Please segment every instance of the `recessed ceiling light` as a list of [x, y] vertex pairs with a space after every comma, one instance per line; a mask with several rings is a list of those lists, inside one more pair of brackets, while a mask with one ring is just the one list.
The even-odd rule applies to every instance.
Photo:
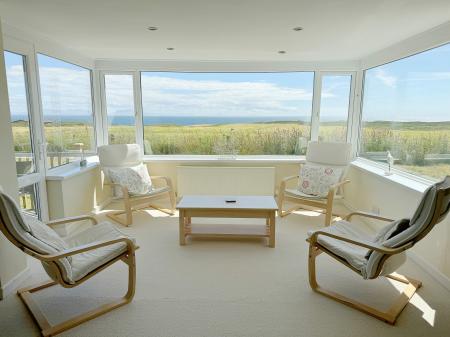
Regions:
[[174, 50], [174, 48], [172, 47], [167, 47], [166, 49], [170, 51]]
[[279, 54], [286, 54], [286, 51], [282, 50], [278, 51]]
[[296, 31], [301, 31], [304, 29], [301, 27], [294, 27], [293, 30]]
[[153, 26], [149, 26], [147, 29], [150, 31], [154, 31], [158, 30], [158, 27]]

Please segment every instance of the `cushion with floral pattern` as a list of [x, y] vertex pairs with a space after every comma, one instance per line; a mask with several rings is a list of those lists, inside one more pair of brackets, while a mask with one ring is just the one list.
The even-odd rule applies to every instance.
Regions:
[[[120, 184], [121, 185], [127, 187], [128, 191], [130, 195], [144, 195], [152, 191], [152, 182], [148, 172], [147, 166], [142, 163], [136, 166], [128, 167], [108, 168], [107, 174], [112, 183]], [[114, 186], [114, 197], [119, 198], [123, 197], [122, 189], [118, 186]]]
[[301, 166], [299, 177], [300, 176], [298, 189], [301, 192], [308, 195], [323, 197], [326, 197], [328, 193], [330, 187], [340, 181], [343, 174], [344, 169], [334, 167], [305, 164]]

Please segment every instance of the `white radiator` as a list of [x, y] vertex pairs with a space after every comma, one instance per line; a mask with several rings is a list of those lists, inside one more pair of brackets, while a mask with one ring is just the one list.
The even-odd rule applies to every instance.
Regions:
[[214, 167], [192, 166], [177, 166], [177, 189], [178, 197], [185, 195], [267, 195], [274, 196], [275, 174], [275, 167]]

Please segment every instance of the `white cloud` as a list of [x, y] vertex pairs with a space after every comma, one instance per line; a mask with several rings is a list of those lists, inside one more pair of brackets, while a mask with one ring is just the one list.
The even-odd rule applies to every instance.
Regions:
[[282, 86], [268, 82], [230, 82], [215, 80], [188, 80], [152, 75], [143, 75], [142, 80], [144, 112], [148, 115], [162, 115], [209, 116], [213, 115], [218, 116], [292, 116], [308, 114], [311, 108], [312, 92], [304, 89]]
[[389, 75], [385, 70], [381, 69], [377, 69], [375, 76], [376, 78], [380, 80], [383, 84], [392, 88], [395, 88], [398, 80], [395, 76]]

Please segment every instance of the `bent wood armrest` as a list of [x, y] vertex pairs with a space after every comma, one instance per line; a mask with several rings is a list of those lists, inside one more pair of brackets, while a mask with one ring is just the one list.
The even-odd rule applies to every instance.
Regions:
[[395, 221], [392, 219], [386, 218], [372, 213], [357, 211], [358, 212], [354, 212], [350, 213], [343, 218], [346, 220], [351, 220], [352, 217], [356, 215], [359, 216], [376, 219], [379, 220], [389, 222]]
[[167, 186], [172, 187], [172, 183], [170, 178], [165, 176], [151, 176], [149, 177], [153, 180], [165, 180], [165, 181], [167, 185]]
[[363, 240], [356, 240], [353, 238], [337, 235], [321, 231], [317, 231], [307, 240], [312, 244], [316, 244], [318, 236], [321, 235], [326, 236], [342, 241], [359, 246], [385, 254], [389, 255], [393, 255], [401, 252], [413, 246], [413, 243], [408, 243], [399, 247], [395, 248], [390, 248], [379, 245], [375, 243]]
[[350, 183], [350, 180], [343, 180], [331, 186], [330, 185], [327, 197], [328, 201], [328, 204], [332, 204], [333, 200], [337, 190], [342, 186], [345, 184]]
[[280, 192], [285, 190], [286, 188], [286, 183], [291, 180], [295, 179], [299, 179], [299, 175], [294, 175], [296, 176], [290, 176], [286, 177], [281, 180], [280, 188]]
[[128, 188], [127, 187], [117, 183], [107, 182], [105, 182], [104, 185], [107, 186], [117, 186], [121, 188], [122, 189], [122, 193], [124, 198], [128, 198], [129, 196]]
[[51, 227], [56, 225], [61, 224], [75, 222], [83, 220], [90, 220], [95, 226], [98, 222], [93, 216], [85, 215], [84, 215], [82, 216], [68, 217], [51, 221], [47, 222], [46, 224]]
[[132, 240], [124, 237], [116, 239], [107, 241], [100, 241], [94, 242], [69, 249], [61, 251], [60, 253], [55, 254], [51, 254], [45, 255], [36, 253], [26, 248], [25, 247], [24, 252], [32, 256], [37, 258], [42, 261], [52, 261], [60, 259], [66, 257], [82, 253], [88, 251], [122, 242], [127, 243], [127, 251], [134, 252], [136, 248]]

